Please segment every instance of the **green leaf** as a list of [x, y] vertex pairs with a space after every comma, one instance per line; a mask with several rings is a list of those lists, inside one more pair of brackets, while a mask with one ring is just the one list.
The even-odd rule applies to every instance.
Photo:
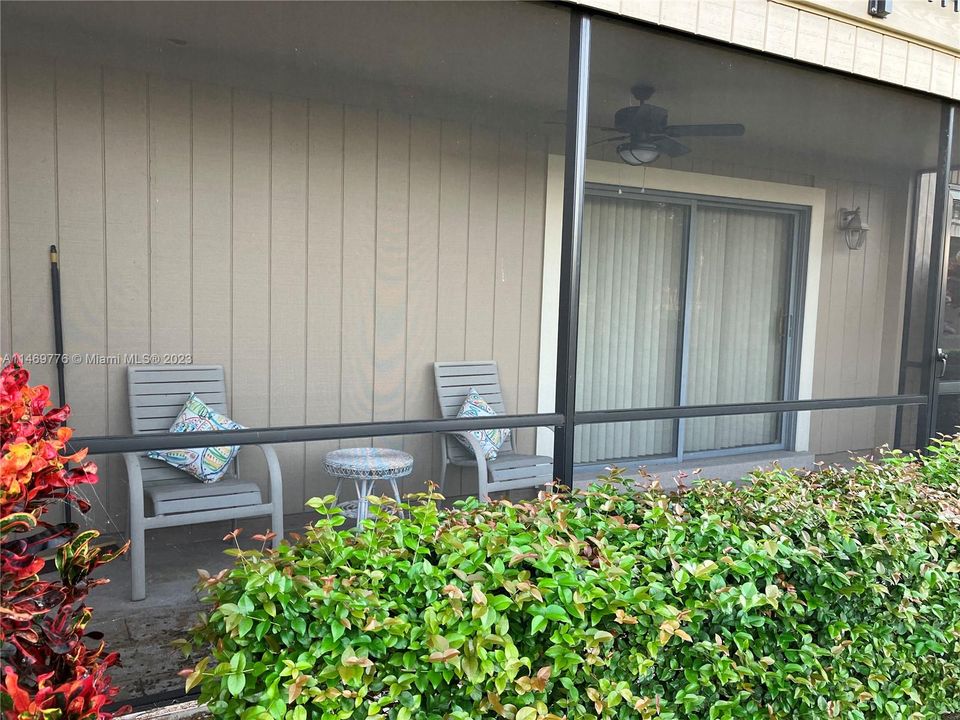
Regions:
[[535, 615], [532, 620], [531, 625], [531, 633], [536, 634], [547, 625], [547, 618], [542, 615]]
[[563, 607], [555, 604], [551, 604], [544, 608], [543, 613], [545, 617], [549, 620], [557, 622], [558, 621], [570, 621], [567, 614]]
[[235, 672], [228, 675], [226, 681], [228, 690], [233, 696], [238, 696], [243, 692], [245, 685], [245, 675], [241, 672]]

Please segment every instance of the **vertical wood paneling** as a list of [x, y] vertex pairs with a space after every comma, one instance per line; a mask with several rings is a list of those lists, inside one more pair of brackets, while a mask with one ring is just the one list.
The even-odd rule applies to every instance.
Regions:
[[[71, 423], [79, 434], [97, 435], [107, 432], [107, 366], [95, 361], [106, 352], [106, 279], [104, 269], [104, 188], [101, 101], [101, 74], [99, 68], [81, 68], [60, 63], [57, 68], [56, 96], [57, 100], [57, 188], [61, 267], [61, 302], [65, 352], [82, 355], [84, 360], [67, 364], [64, 375], [71, 410]], [[80, 493], [99, 509], [109, 505], [110, 485], [105, 483], [81, 489]], [[94, 456], [93, 461], [104, 464], [107, 458]]]
[[495, 251], [493, 327], [494, 331], [492, 357], [498, 362], [501, 384], [509, 412], [517, 412], [519, 407], [520, 342], [523, 275], [523, 234], [526, 180], [525, 136], [505, 133], [500, 138]]
[[[306, 305], [307, 129], [307, 101], [275, 96], [272, 102], [271, 131], [270, 325], [270, 381], [269, 396], [271, 425], [296, 425], [305, 422]], [[304, 511], [304, 447], [300, 444], [284, 444], [275, 447], [283, 468], [285, 512], [291, 513]]]
[[[269, 423], [270, 359], [270, 242], [271, 124], [270, 97], [234, 90], [232, 115], [233, 171], [232, 226], [233, 261], [232, 266], [232, 361], [231, 408], [233, 417], [246, 426], [262, 426]], [[261, 454], [252, 448], [240, 452], [245, 473], [250, 471], [265, 484], [265, 464]]]
[[79, 68], [61, 64], [57, 69], [57, 186], [60, 246], [62, 265], [61, 287], [65, 351], [84, 355], [85, 362], [68, 364], [65, 370], [65, 380], [70, 392], [69, 402], [73, 410], [71, 421], [80, 434], [101, 434], [106, 432], [106, 365], [95, 364], [93, 357], [104, 354], [106, 349], [106, 280], [104, 270], [103, 161], [101, 99], [101, 74], [98, 68]]
[[192, 280], [191, 193], [192, 113], [191, 90], [189, 83], [150, 76], [149, 80], [151, 200], [151, 351], [157, 353], [186, 353], [191, 351], [192, 327]]
[[444, 122], [441, 129], [440, 204], [439, 278], [437, 314], [437, 356], [449, 360], [464, 360], [464, 350], [466, 301], [463, 290], [467, 283], [467, 268], [470, 165], [470, 141], [469, 128], [457, 124]]
[[491, 359], [493, 346], [493, 331], [494, 281], [496, 261], [497, 201], [499, 138], [495, 132], [484, 128], [474, 127], [471, 134], [469, 188], [468, 238], [466, 296], [464, 359]]
[[[547, 155], [545, 138], [535, 135], [528, 137], [525, 159], [525, 170], [526, 174], [524, 198], [522, 278], [520, 318], [519, 372], [517, 400], [517, 411], [523, 413], [536, 412], [539, 381], [539, 359], [544, 227]], [[536, 429], [518, 431], [518, 446], [522, 451], [534, 452]]]
[[233, 386], [229, 372], [232, 337], [232, 324], [224, 321], [233, 315], [232, 309], [231, 166], [232, 148], [231, 93], [228, 88], [198, 84], [193, 87], [192, 140], [192, 234], [192, 353], [194, 362], [219, 364], [225, 367], [227, 387]]
[[[828, 361], [836, 361], [835, 355], [830, 354], [835, 344], [836, 324], [831, 325], [831, 314], [836, 315], [840, 309], [833, 307], [837, 301], [819, 302], [815, 347], [813, 397], [828, 397], [831, 389], [828, 385]], [[821, 275], [819, 284], [821, 296], [826, 299], [832, 297], [834, 287], [839, 288], [841, 283], [845, 278], [845, 270], [842, 279], [833, 266], [837, 251], [837, 243], [836, 236], [827, 220], [830, 231], [824, 233], [821, 254]], [[835, 436], [836, 426], [836, 414], [829, 412], [812, 412], [811, 417], [811, 448], [820, 448], [824, 438], [831, 438]], [[816, 186], [825, 188], [825, 218], [836, 218], [837, 189], [835, 185], [819, 179]], [[834, 277], [837, 272], [836, 285]]]
[[[871, 307], [870, 318], [873, 338], [879, 338], [880, 351], [871, 350], [872, 389], [879, 394], [896, 393], [896, 384], [891, 391], [888, 379], [887, 364], [898, 363], [901, 337], [894, 326], [888, 326], [888, 316], [892, 315], [899, 326], [905, 286], [901, 284], [896, 269], [900, 267], [903, 243], [903, 233], [898, 233], [890, 223], [892, 216], [891, 208], [896, 205], [895, 190], [874, 185], [870, 189], [870, 208], [867, 222], [878, 230], [875, 238], [876, 250], [873, 268], [876, 277], [874, 287], [871, 293], [875, 300]], [[872, 417], [875, 426], [873, 435], [868, 435], [868, 447], [877, 445], [876, 426], [888, 411], [874, 408]], [[890, 303], [889, 286], [892, 270], [896, 300]], [[892, 441], [892, 436], [881, 442]]]
[[[306, 337], [307, 350], [305, 391], [306, 417], [308, 423], [337, 423], [340, 419], [341, 375], [341, 346], [343, 191], [343, 144], [344, 112], [341, 106], [311, 102], [309, 110], [307, 258]], [[305, 496], [309, 497], [328, 494], [334, 490], [336, 484], [321, 471], [323, 454], [339, 445], [336, 441], [306, 444]]]
[[[845, 392], [855, 394], [860, 371], [858, 364], [862, 312], [864, 276], [866, 251], [850, 251], [840, 233], [835, 231], [831, 235], [836, 243], [837, 258], [845, 260], [846, 274], [844, 286], [846, 296], [843, 309], [842, 326], [842, 351], [839, 364], [834, 366], [836, 372], [839, 376], [840, 386], [847, 388]], [[853, 186], [842, 184], [838, 193], [838, 208], [853, 209], [859, 207], [865, 215], [869, 196], [869, 189], [861, 185]]]
[[[49, 275], [48, 246], [59, 241], [57, 220], [55, 71], [52, 62], [27, 60], [18, 56], [4, 59], [7, 82], [6, 96], [8, 200], [9, 204], [8, 233], [10, 244], [7, 282], [16, 305], [11, 315], [11, 350], [24, 353], [53, 351], [52, 305], [48, 284], [37, 280]], [[56, 374], [51, 364], [26, 363], [33, 382], [53, 386]]]
[[[878, 394], [895, 394], [899, 391], [902, 333], [905, 312], [906, 274], [908, 266], [907, 254], [909, 246], [904, 230], [907, 225], [909, 194], [901, 189], [887, 188], [885, 196], [886, 201], [882, 210], [886, 233], [889, 239], [885, 269], [883, 328], [883, 344], [885, 348], [896, 348], [895, 352], [881, 352], [878, 382]], [[896, 408], [887, 411], [877, 410], [877, 430], [874, 445], [893, 444], [895, 427]], [[909, 183], [904, 181], [903, 189], [909, 188]]]
[[[375, 359], [373, 420], [386, 420], [404, 417], [406, 357], [406, 337], [410, 160], [410, 117], [381, 112], [378, 123], [376, 200], [375, 317]], [[403, 437], [376, 438], [376, 446], [403, 448]]]
[[[879, 349], [879, 330], [870, 325], [871, 308], [880, 305], [879, 299], [872, 294], [876, 279], [876, 270], [873, 266], [873, 256], [879, 249], [878, 243], [866, 243], [859, 251], [848, 251], [847, 313], [845, 331], [851, 335], [844, 338], [844, 370], [841, 377], [850, 378], [850, 383], [843, 392], [856, 395], [871, 394], [864, 391], [866, 387], [876, 388], [876, 367], [873, 360], [867, 355], [876, 355]], [[875, 422], [875, 408], [862, 408], [849, 411], [850, 421], [845, 422], [846, 448], [858, 449], [871, 444]], [[851, 205], [844, 206], [853, 209], [860, 207], [864, 219], [869, 215], [870, 187], [859, 183], [852, 186], [853, 193]]]
[[[437, 358], [441, 360], [465, 360], [466, 317], [467, 307], [465, 290], [468, 282], [468, 235], [469, 231], [471, 143], [470, 128], [456, 123], [444, 122], [441, 129], [440, 196], [437, 314]], [[455, 467], [446, 477], [445, 491], [446, 495], [459, 495], [461, 491], [460, 473]]]
[[376, 271], [377, 115], [373, 112], [349, 107], [345, 109], [343, 217], [343, 280], [342, 301], [344, 325], [342, 333], [341, 384], [342, 392], [341, 421], [346, 422], [370, 421], [373, 417], [374, 343]]
[[[859, 252], [863, 255], [863, 270], [861, 286], [860, 318], [857, 359], [858, 373], [856, 391], [858, 395], [876, 394], [879, 386], [880, 357], [884, 348], [883, 323], [886, 258], [885, 251], [891, 241], [885, 233], [882, 213], [885, 200], [883, 189], [876, 187], [864, 188], [866, 197], [857, 197], [863, 218], [870, 228], [867, 240]], [[855, 413], [858, 417], [854, 429], [854, 441], [850, 446], [857, 449], [873, 447], [874, 443], [877, 408], [864, 408]], [[888, 351], [894, 352], [893, 346]]]
[[[860, 329], [862, 320], [865, 255], [864, 251], [850, 251], [840, 233], [835, 229], [835, 223], [830, 223], [828, 237], [834, 244], [834, 273], [835, 288], [838, 283], [842, 292], [842, 303], [834, 312], [832, 330], [839, 327], [839, 333], [832, 336], [830, 343], [837, 350], [832, 360], [828, 359], [828, 396], [856, 395], [862, 371], [858, 366], [859, 354]], [[843, 448], [855, 448], [857, 430], [855, 426], [860, 416], [858, 410], [831, 413], [836, 425], [833, 440]], [[837, 210], [844, 208], [852, 209], [858, 207], [862, 200], [865, 213], [867, 196], [864, 186], [839, 183], [837, 193]]]
[[[406, 417], [411, 419], [435, 417], [438, 412], [432, 365], [438, 357], [437, 348], [438, 267], [440, 191], [440, 153], [441, 127], [439, 122], [413, 118], [410, 130], [409, 215], [409, 239], [407, 263], [407, 283], [405, 402]], [[410, 492], [422, 487], [425, 481], [439, 479], [436, 473], [439, 442], [434, 436], [420, 435], [404, 437], [404, 449], [416, 458], [414, 472], [405, 482], [405, 491]]]
[[[147, 81], [143, 74], [105, 69], [103, 81], [104, 186], [107, 353], [111, 355], [133, 352], [146, 353], [150, 346], [149, 261], [150, 193], [147, 100]], [[117, 364], [108, 366], [108, 383], [107, 423], [109, 434], [123, 434], [130, 432], [126, 366]], [[124, 470], [120, 459], [114, 456], [101, 482], [108, 487], [109, 513], [124, 528], [128, 501]]]
[[[8, 141], [6, 112], [7, 104], [7, 91], [6, 66], [0, 67], [0, 215], [0, 264], [10, 268], [10, 232], [8, 194], [9, 184], [7, 158]], [[2, 308], [2, 328], [0, 328], [0, 353], [10, 353], [12, 349], [12, 299], [11, 286], [8, 276], [0, 271], [0, 304]]]
[[[8, 134], [9, 250], [12, 263], [29, 271], [4, 275], [10, 296], [18, 299], [3, 330], [18, 349], [46, 351], [50, 312], [46, 287], [35, 283], [15, 285], [20, 277], [47, 275], [46, 245], [64, 235], [63, 259], [87, 285], [69, 288], [76, 342], [95, 353], [191, 352], [196, 362], [222, 363], [228, 372], [232, 416], [249, 426], [437, 416], [432, 362], [463, 358], [465, 350], [499, 360], [511, 409], [533, 411], [536, 405], [545, 172], [544, 142], [484, 128], [350, 109], [114, 70], [67, 69], [56, 93], [54, 67], [40, 63], [6, 62], [4, 124]], [[86, 432], [128, 432], [125, 364], [84, 368], [74, 403], [80, 419], [96, 418]], [[287, 512], [300, 511], [304, 498], [333, 489], [319, 468], [323, 453], [340, 443], [280, 447]], [[377, 441], [407, 448], [416, 455], [416, 472], [404, 489], [415, 490], [437, 476], [438, 440], [426, 436]], [[122, 526], [127, 502], [123, 467], [114, 460], [104, 464], [100, 492], [108, 513]], [[241, 472], [262, 479], [263, 461], [257, 450], [244, 450]], [[49, 366], [38, 367], [34, 378], [48, 382]], [[447, 491], [461, 493], [457, 470]], [[57, 223], [57, 184], [65, 213]], [[96, 507], [92, 521], [105, 524], [107, 515]], [[68, 142], [56, 153], [58, 127]]]
[[[899, 193], [884, 187], [819, 178], [816, 185], [828, 188], [820, 284], [821, 294], [815, 357], [814, 398], [895, 393], [903, 297], [903, 217], [891, 222], [890, 205], [905, 202]], [[870, 450], [878, 443], [889, 442], [889, 416], [874, 408], [811, 413], [811, 450], [827, 453], [850, 449]], [[835, 226], [836, 211], [839, 207], [859, 208], [870, 230], [864, 246], [858, 250], [850, 250]]]

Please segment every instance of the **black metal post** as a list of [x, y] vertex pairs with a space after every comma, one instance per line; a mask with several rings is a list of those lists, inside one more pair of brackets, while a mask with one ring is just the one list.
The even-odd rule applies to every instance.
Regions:
[[58, 405], [61, 407], [66, 404], [63, 353], [63, 341], [60, 279], [58, 250], [56, 245], [51, 245], [49, 249], [51, 280], [53, 318], [54, 324], [54, 339], [56, 358], [58, 389]]
[[[58, 249], [56, 245], [50, 245], [49, 251], [51, 279], [52, 303], [54, 327], [54, 339], [56, 360], [58, 391], [58, 406], [62, 407], [66, 404], [65, 381], [65, 374], [62, 320], [60, 274]], [[64, 519], [68, 524], [72, 519], [72, 508], [70, 502], [64, 502]]]
[[927, 314], [924, 332], [922, 386], [928, 397], [925, 413], [918, 424], [918, 448], [925, 447], [935, 433], [938, 410], [938, 380], [936, 370], [939, 352], [940, 335], [947, 265], [944, 261], [945, 253], [945, 241], [949, 200], [949, 186], [954, 124], [957, 114], [955, 105], [944, 103], [941, 114], [937, 168], [931, 235], [927, 295]]
[[563, 484], [572, 486], [574, 453], [574, 417], [576, 398], [577, 352], [579, 309], [580, 257], [584, 191], [590, 61], [591, 16], [582, 10], [574, 10], [571, 19], [568, 72], [562, 228], [556, 381], [556, 413], [563, 416], [563, 424], [555, 428], [554, 457], [554, 475]]

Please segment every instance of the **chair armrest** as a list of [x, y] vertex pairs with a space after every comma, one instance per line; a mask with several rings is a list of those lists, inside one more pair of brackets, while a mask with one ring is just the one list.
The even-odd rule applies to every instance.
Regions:
[[487, 463], [485, 454], [476, 438], [468, 431], [456, 431], [447, 434], [456, 435], [466, 440], [468, 443], [477, 463], [478, 469], [478, 476], [481, 487], [485, 486], [485, 480], [487, 476]]
[[144, 518], [144, 501], [143, 484], [140, 460], [141, 456], [136, 453], [128, 453], [122, 453], [126, 469], [128, 479], [129, 499], [129, 512], [133, 517]]
[[280, 503], [282, 506], [282, 477], [280, 464], [274, 448], [270, 445], [255, 445], [264, 455], [266, 460], [269, 478], [270, 490], [270, 499], [271, 503]]

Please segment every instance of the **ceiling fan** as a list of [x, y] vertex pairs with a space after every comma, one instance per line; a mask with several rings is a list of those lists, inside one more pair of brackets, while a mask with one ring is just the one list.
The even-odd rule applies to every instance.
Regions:
[[639, 103], [616, 110], [614, 118], [614, 127], [602, 129], [622, 134], [592, 143], [593, 145], [610, 142], [619, 142], [616, 149], [621, 159], [629, 165], [645, 165], [653, 162], [662, 154], [675, 157], [690, 153], [690, 148], [678, 141], [676, 137], [731, 137], [742, 136], [745, 132], [744, 125], [737, 123], [670, 125], [668, 121], [668, 110], [645, 102], [656, 92], [651, 85], [637, 84], [630, 90]]

